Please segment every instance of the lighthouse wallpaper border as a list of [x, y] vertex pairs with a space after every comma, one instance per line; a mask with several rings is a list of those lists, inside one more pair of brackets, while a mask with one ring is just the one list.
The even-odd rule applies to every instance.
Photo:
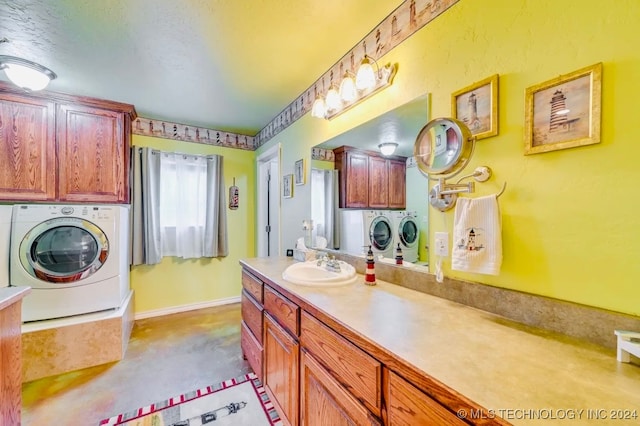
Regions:
[[525, 93], [525, 155], [540, 153], [600, 143], [601, 103], [602, 63], [598, 63], [528, 88]]
[[452, 93], [451, 103], [452, 105], [452, 117], [465, 123], [473, 135], [478, 139], [486, 138], [498, 135], [498, 85], [499, 75], [495, 74], [464, 88]]

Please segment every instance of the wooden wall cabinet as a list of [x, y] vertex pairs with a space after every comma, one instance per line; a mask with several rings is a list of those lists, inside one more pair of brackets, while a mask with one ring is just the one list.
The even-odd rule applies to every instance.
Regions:
[[84, 97], [78, 97], [50, 92], [41, 92], [25, 94], [0, 81], [0, 162], [4, 165], [0, 174], [0, 201], [31, 201], [121, 203], [129, 203], [129, 153], [131, 138], [131, 123], [135, 116], [135, 108], [131, 105]]
[[56, 151], [55, 142], [55, 104], [47, 100], [7, 93], [0, 93], [0, 165], [0, 200], [46, 201], [55, 199], [56, 193], [56, 182], [55, 175], [51, 173], [55, 168]]
[[406, 158], [398, 156], [385, 157], [375, 152], [360, 150], [352, 147], [342, 146], [334, 150], [336, 168], [339, 172], [339, 208], [372, 208], [379, 209], [383, 208], [396, 209], [406, 208]]

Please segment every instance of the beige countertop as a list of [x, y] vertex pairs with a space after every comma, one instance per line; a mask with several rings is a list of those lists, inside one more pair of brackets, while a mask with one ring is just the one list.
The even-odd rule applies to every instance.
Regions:
[[27, 286], [19, 286], [15, 287], [4, 287], [0, 288], [0, 309], [3, 309], [20, 300], [26, 296], [31, 290], [31, 288]]
[[[523, 325], [490, 313], [379, 280], [376, 286], [364, 286], [364, 275], [357, 283], [343, 287], [321, 288], [296, 285], [282, 279], [282, 271], [295, 261], [287, 258], [255, 258], [242, 260], [242, 264], [256, 271], [295, 296], [325, 313], [375, 345], [387, 350], [405, 362], [514, 424], [640, 424], [640, 365], [618, 363], [614, 351], [559, 334]], [[615, 419], [635, 412], [637, 418]]]

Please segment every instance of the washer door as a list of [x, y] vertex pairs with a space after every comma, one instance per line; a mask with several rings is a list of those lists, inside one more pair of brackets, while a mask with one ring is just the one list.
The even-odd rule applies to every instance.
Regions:
[[370, 227], [369, 234], [371, 243], [374, 248], [380, 251], [384, 251], [388, 249], [392, 243], [393, 237], [391, 224], [388, 219], [382, 216], [378, 216], [372, 220]]
[[418, 228], [415, 221], [411, 218], [405, 216], [400, 223], [399, 230], [399, 234], [402, 245], [407, 247], [411, 247], [415, 246], [418, 242], [419, 235], [418, 234]]
[[99, 227], [88, 221], [76, 218], [65, 217], [52, 219], [36, 226], [27, 233], [20, 244], [20, 261], [24, 269], [32, 276], [40, 280], [50, 283], [67, 284], [77, 282], [90, 276], [100, 269], [105, 262], [109, 254], [109, 244], [105, 234]]

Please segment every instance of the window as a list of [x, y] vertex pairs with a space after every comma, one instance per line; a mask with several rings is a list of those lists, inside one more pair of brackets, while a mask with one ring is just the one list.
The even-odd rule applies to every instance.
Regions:
[[190, 258], [199, 257], [204, 243], [204, 229], [206, 224], [207, 204], [207, 157], [192, 156], [170, 153], [163, 153], [160, 162], [160, 221], [162, 244], [162, 252], [164, 256], [176, 256]]
[[133, 264], [156, 264], [165, 256], [174, 256], [184, 258], [215, 257], [227, 256], [228, 250], [226, 223], [226, 204], [223, 171], [223, 157], [216, 155], [207, 156], [162, 152], [148, 148], [140, 148], [135, 151], [133, 171]]

